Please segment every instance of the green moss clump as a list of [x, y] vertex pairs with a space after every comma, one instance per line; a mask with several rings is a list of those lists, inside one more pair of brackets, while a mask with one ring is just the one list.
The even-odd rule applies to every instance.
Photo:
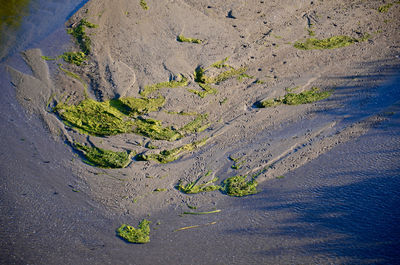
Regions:
[[87, 58], [86, 59], [86, 54], [83, 52], [65, 52], [64, 54], [60, 56], [65, 62], [74, 64], [78, 66], [80, 66]]
[[182, 36], [184, 35], [180, 35], [177, 37], [177, 41], [181, 42], [185, 42], [192, 43], [201, 44], [203, 41], [199, 39], [193, 38], [189, 38]]
[[165, 97], [160, 96], [156, 98], [140, 98], [128, 97], [116, 99], [110, 101], [111, 106], [116, 108], [123, 113], [130, 116], [134, 116], [144, 114], [146, 114], [150, 112], [157, 111], [165, 104]]
[[215, 77], [209, 79], [210, 84], [211, 83], [215, 83], [217, 84], [235, 76], [243, 74], [246, 70], [247, 69], [243, 67], [236, 69], [232, 68], [219, 74]]
[[306, 42], [298, 42], [300, 41], [295, 42], [294, 47], [298, 49], [306, 50], [319, 49], [332, 49], [344, 47], [348, 46], [352, 44], [366, 40], [366, 38], [364, 37], [359, 39], [350, 37], [348, 36], [336, 36], [325, 39], [321, 39], [309, 38], [304, 41]]
[[312, 89], [304, 91], [298, 94], [292, 93], [288, 93], [283, 97], [281, 98], [269, 99], [256, 103], [256, 106], [262, 108], [271, 107], [283, 104], [290, 105], [297, 105], [310, 103], [322, 100], [328, 98], [332, 93], [329, 91], [319, 91], [319, 88], [313, 87]]
[[246, 160], [241, 160], [241, 157], [237, 158], [235, 158], [231, 156], [229, 156], [229, 159], [235, 163], [230, 167], [233, 169], [237, 170], [241, 168], [245, 161]]
[[211, 124], [207, 122], [208, 115], [206, 114], [200, 114], [192, 121], [183, 126], [180, 130], [183, 134], [188, 134], [197, 132], [201, 132], [208, 128], [210, 125]]
[[226, 67], [231, 67], [227, 64], [226, 63], [229, 58], [230, 57], [227, 57], [222, 60], [216, 62], [210, 65], [210, 67], [211, 67], [219, 69]]
[[223, 192], [230, 196], [234, 196], [239, 197], [245, 196], [257, 193], [256, 186], [257, 188], [258, 183], [253, 179], [249, 181], [246, 181], [247, 176], [235, 176], [227, 179], [223, 182], [223, 186], [222, 188]]
[[172, 162], [180, 158], [183, 154], [185, 152], [191, 151], [199, 147], [203, 146], [206, 142], [207, 138], [202, 140], [188, 144], [169, 150], [164, 150], [157, 154], [140, 154], [136, 157], [138, 160], [142, 160], [147, 161], [152, 160], [156, 161], [160, 163], [167, 163]]
[[188, 89], [188, 91], [197, 95], [203, 98], [208, 95], [211, 94], [217, 94], [218, 91], [215, 88], [208, 84], [198, 83], [198, 84], [202, 89], [201, 91], [193, 89]]
[[134, 126], [133, 132], [156, 140], [164, 140], [173, 141], [183, 137], [182, 136], [178, 131], [173, 129], [169, 127], [163, 127], [161, 121], [156, 120], [152, 119], [137, 118], [134, 121], [135, 128]]
[[96, 147], [89, 147], [76, 142], [72, 145], [75, 149], [82, 152], [86, 159], [88, 164], [98, 167], [105, 168], [123, 168], [129, 165], [131, 158], [130, 154], [126, 152], [117, 152], [106, 150]]
[[171, 88], [187, 86], [188, 84], [188, 79], [182, 76], [179, 76], [177, 77], [182, 79], [179, 81], [174, 80], [166, 82], [163, 82], [148, 86], [145, 86], [143, 90], [140, 93], [141, 96], [146, 97], [150, 94], [162, 88]]
[[[244, 74], [246, 70], [244, 67], [236, 69], [233, 67], [225, 63], [230, 57], [226, 57], [225, 59], [216, 62], [212, 64], [207, 68], [199, 67], [196, 68], [194, 74], [194, 80], [202, 89], [201, 91], [193, 89], [188, 89], [188, 91], [197, 95], [203, 98], [209, 94], [216, 94], [218, 91], [213, 87], [209, 84], [218, 84], [232, 77], [240, 75], [245, 75], [241, 78], [249, 76]], [[210, 77], [205, 74], [206, 70], [212, 67], [217, 69], [226, 68], [230, 68], [214, 77]]]
[[[196, 181], [188, 183], [184, 185], [181, 180], [175, 188], [182, 192], [188, 194], [197, 194], [197, 193], [213, 191], [221, 189], [221, 186], [217, 185], [210, 185], [215, 182], [218, 181], [218, 177], [215, 178], [207, 182], [202, 184], [198, 184], [199, 182], [203, 177], [201, 175]], [[208, 171], [205, 175], [204, 177], [210, 176], [211, 172], [212, 171]]]
[[41, 56], [42, 59], [46, 61], [52, 61], [57, 60], [57, 58], [53, 58], [48, 56]]
[[310, 90], [309, 90], [302, 92], [298, 94], [293, 93], [289, 93], [285, 95], [282, 101], [283, 104], [290, 105], [295, 105], [311, 103], [313, 102], [322, 100], [327, 98], [331, 95], [331, 91], [319, 91], [319, 89], [315, 87], [314, 87]]
[[116, 134], [132, 132], [133, 122], [125, 118], [127, 117], [116, 109], [112, 107], [108, 101], [104, 102], [100, 102], [90, 99], [85, 99], [77, 105], [70, 105], [63, 103], [57, 104], [54, 110], [56, 112], [66, 125], [76, 129], [83, 133], [99, 136], [117, 135]]
[[67, 33], [72, 35], [75, 39], [81, 50], [85, 55], [89, 55], [91, 51], [91, 39], [86, 35], [85, 28], [95, 28], [98, 26], [89, 22], [85, 19], [81, 19], [76, 26], [74, 26], [71, 28], [67, 29]]
[[148, 10], [149, 8], [145, 0], [140, 0], [140, 6], [141, 6], [143, 10]]
[[139, 223], [138, 228], [135, 229], [134, 227], [124, 224], [120, 225], [122, 226], [117, 229], [117, 235], [128, 242], [133, 243], [141, 243], [139, 244], [148, 243], [150, 240], [150, 227], [149, 225], [151, 222], [145, 219], [144, 219]]
[[[383, 13], [389, 12], [387, 11], [395, 4], [393, 3], [389, 3], [384, 5], [383, 5], [378, 8], [378, 12]], [[399, 2], [395, 2], [398, 4], [400, 4], [400, 1], [397, 1]]]
[[251, 76], [245, 73], [241, 73], [243, 74], [239, 74], [237, 77], [237, 80], [240, 81], [241, 81], [245, 78], [252, 79], [250, 78], [254, 78], [254, 76]]

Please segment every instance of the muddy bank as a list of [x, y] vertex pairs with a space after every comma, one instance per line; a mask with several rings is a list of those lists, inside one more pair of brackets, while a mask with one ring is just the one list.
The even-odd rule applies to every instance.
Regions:
[[[53, 32], [31, 49], [2, 63], [3, 95], [2, 163], [4, 208], [4, 223], [10, 223], [3, 243], [11, 242], [15, 231], [15, 248], [4, 248], [16, 263], [21, 260], [50, 262], [64, 258], [74, 264], [84, 263], [83, 256], [92, 263], [129, 263], [126, 253], [136, 252], [141, 264], [160, 264], [167, 260], [177, 264], [185, 251], [170, 255], [171, 248], [184, 248], [192, 254], [187, 263], [199, 262], [200, 254], [206, 263], [237, 263], [275, 260], [279, 263], [293, 263], [292, 257], [279, 251], [269, 255], [262, 250], [251, 256], [247, 249], [252, 240], [247, 234], [246, 224], [259, 227], [264, 217], [274, 215], [270, 210], [247, 212], [248, 205], [268, 203], [268, 185], [286, 185], [281, 190], [302, 184], [294, 170], [327, 153], [337, 157], [336, 149], [369, 134], [371, 129], [397, 121], [398, 87], [385, 84], [398, 74], [399, 53], [398, 40], [398, 14], [400, 6], [395, 4], [383, 10], [381, 1], [355, 2], [332, 1], [328, 3], [301, 1], [295, 4], [281, 1], [222, 2], [168, 1], [164, 3], [121, 1], [111, 3], [92, 0], [69, 19], [65, 26]], [[135, 226], [144, 218], [151, 220], [151, 241], [146, 245], [130, 245], [115, 236], [116, 229], [125, 223]], [[257, 242], [275, 244], [295, 255], [308, 249], [301, 244], [318, 244], [312, 240], [297, 238], [298, 248], [293, 247], [282, 234], [272, 238], [254, 232]], [[226, 180], [236, 176], [247, 176], [247, 195], [254, 193], [255, 183], [260, 194], [239, 198], [229, 197]], [[241, 230], [246, 238], [237, 258], [227, 254], [221, 257], [220, 252], [240, 244]], [[42, 257], [26, 249], [31, 239], [43, 252]], [[66, 244], [73, 254], [62, 249], [52, 254], [48, 246]], [[199, 216], [176, 217], [186, 211], [213, 213]], [[397, 173], [394, 158], [390, 157], [385, 166]], [[198, 194], [185, 194], [192, 183], [197, 185]], [[243, 219], [243, 227], [238, 228], [232, 213]], [[215, 235], [233, 243], [222, 246], [220, 239], [210, 239]], [[349, 255], [342, 260], [333, 258], [333, 262], [349, 262], [354, 258]], [[303, 262], [321, 263], [305, 254]], [[280, 214], [267, 225], [273, 227], [279, 222]], [[208, 250], [208, 240], [215, 242], [215, 251]], [[314, 190], [304, 189], [299, 194], [314, 194]], [[322, 246], [323, 258], [331, 255]], [[282, 213], [282, 218], [297, 218], [289, 214]], [[49, 213], [48, 223], [39, 221]], [[198, 251], [193, 250], [199, 242], [204, 242]], [[141, 251], [156, 253], [150, 257]], [[390, 141], [398, 139], [395, 132]], [[375, 138], [383, 143], [386, 138]], [[353, 167], [364, 167], [357, 162]], [[325, 182], [321, 176], [316, 181]], [[204, 231], [198, 239], [198, 231]]]

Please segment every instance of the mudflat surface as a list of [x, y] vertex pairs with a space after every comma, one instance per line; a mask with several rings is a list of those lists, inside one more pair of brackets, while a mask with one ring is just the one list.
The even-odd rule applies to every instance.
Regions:
[[[5, 58], [0, 67], [2, 95], [0, 99], [1, 149], [1, 257], [5, 264], [336, 264], [396, 263], [399, 232], [395, 225], [400, 218], [395, 206], [399, 201], [399, 150], [400, 145], [399, 116], [399, 4], [392, 4], [386, 12], [377, 12], [382, 1], [298, 1], [294, 4], [290, 1], [179, 1], [147, 2], [149, 9], [145, 10], [135, 1], [102, 1], [92, 0], [80, 9], [61, 27], [49, 30], [45, 37], [28, 45], [29, 50]], [[126, 97], [141, 97], [146, 86], [169, 81], [179, 81], [182, 76], [189, 81], [185, 87], [163, 87], [149, 98], [164, 97], [166, 102], [158, 111], [142, 114], [141, 119], [157, 119], [170, 128], [181, 128], [200, 115], [207, 115], [208, 126], [205, 130], [185, 134], [181, 139], [172, 141], [158, 140], [132, 133], [101, 137], [90, 135], [65, 125], [49, 107], [68, 100], [68, 104], [77, 104], [87, 97], [99, 102]], [[165, 164], [133, 158], [127, 167], [120, 169], [103, 169], [84, 163], [84, 157], [71, 147], [75, 141], [114, 151], [128, 151], [147, 155], [205, 140], [206, 144], [184, 153], [175, 161]], [[218, 191], [195, 194], [184, 194], [175, 188], [179, 181], [190, 182], [203, 176], [204, 183], [218, 176], [218, 184], [232, 176], [257, 174], [258, 194], [239, 198], [231, 197]], [[42, 55], [54, 58], [66, 51], [76, 51], [80, 49], [65, 31], [65, 27], [74, 27], [82, 18], [98, 26], [86, 29], [93, 49], [80, 67], [61, 60], [44, 61]], [[256, 103], [263, 100], [283, 97], [287, 92], [300, 93], [313, 87], [333, 93], [328, 99], [307, 104], [258, 108]], [[230, 69], [245, 69], [245, 73], [210, 85], [217, 91], [202, 98], [192, 91], [202, 91], [194, 73], [199, 68], [207, 69], [207, 76], [215, 77], [224, 70], [209, 66], [226, 58]], [[151, 221], [151, 243], [140, 245], [126, 243], [116, 236], [116, 230], [123, 222], [135, 226], [144, 218]], [[344, 35], [357, 40], [349, 46], [334, 49], [300, 50], [293, 45], [309, 38], [323, 39]], [[200, 44], [176, 41], [179, 35], [203, 40]], [[202, 215], [187, 215], [182, 212], [215, 212]], [[240, 165], [236, 169], [230, 157], [240, 158]]]

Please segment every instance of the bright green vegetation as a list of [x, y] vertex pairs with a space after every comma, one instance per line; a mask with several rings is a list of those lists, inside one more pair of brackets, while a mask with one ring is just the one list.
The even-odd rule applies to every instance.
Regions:
[[[139, 117], [131, 119], [123, 112], [132, 113], [145, 113], [159, 107], [164, 98], [152, 99], [145, 99], [136, 101], [131, 98], [106, 101], [100, 102], [87, 98], [76, 105], [69, 105], [65, 103], [61, 103], [57, 104], [54, 110], [67, 126], [74, 128], [83, 133], [99, 136], [106, 136], [124, 133], [134, 133], [148, 137], [152, 139], [173, 141], [182, 137], [182, 134], [176, 130], [169, 127], [163, 127], [161, 121], [150, 119], [146, 119]], [[145, 106], [146, 101], [150, 104]], [[133, 102], [138, 103], [136, 106]]]
[[311, 36], [315, 36], [315, 33], [312, 29], [308, 28], [307, 27], [308, 35]]
[[180, 130], [180, 132], [184, 134], [188, 134], [197, 132], [201, 132], [208, 128], [210, 125], [210, 123], [208, 123], [208, 115], [206, 114], [199, 114], [194, 120], [190, 122], [183, 126]]
[[201, 44], [202, 42], [202, 40], [194, 38], [189, 38], [182, 36], [184, 35], [180, 35], [177, 37], [177, 41], [181, 42], [185, 42], [192, 43]]
[[197, 95], [203, 98], [209, 94], [216, 94], [218, 90], [207, 84], [199, 83], [198, 83], [198, 85], [204, 90], [199, 91], [199, 90], [192, 89], [188, 89], [188, 91]]
[[57, 104], [54, 110], [56, 112], [66, 125], [76, 129], [83, 133], [99, 136], [105, 136], [114, 135], [122, 133], [127, 133], [132, 131], [133, 121], [127, 120], [126, 116], [115, 108], [111, 106], [109, 101], [103, 102], [99, 102], [88, 98], [82, 101], [77, 105], [69, 105], [62, 103]]
[[[218, 181], [218, 177], [215, 178], [207, 182], [202, 184], [198, 184], [199, 182], [203, 177], [204, 176], [200, 176], [196, 181], [188, 183], [184, 185], [181, 180], [176, 187], [178, 190], [184, 193], [189, 194], [193, 194], [218, 190], [222, 187], [218, 185], [210, 185]], [[205, 175], [204, 177], [210, 176], [211, 172], [212, 171], [208, 171]]]
[[243, 73], [237, 76], [237, 78], [238, 81], [241, 81], [245, 78], [249, 78], [250, 79], [255, 77], [253, 76], [251, 76], [245, 73]]
[[229, 60], [229, 57], [227, 57], [222, 60], [216, 62], [212, 64], [211, 64], [210, 68], [211, 67], [219, 69], [226, 67], [229, 67], [229, 65], [225, 63]]
[[281, 176], [277, 176], [276, 179], [281, 179], [286, 177], [282, 175]]
[[46, 61], [53, 61], [59, 59], [57, 58], [52, 58], [48, 56], [41, 56], [42, 59]]
[[243, 74], [246, 70], [247, 69], [243, 67], [236, 69], [232, 68], [226, 71], [225, 71], [213, 78], [210, 78], [209, 81], [211, 83], [215, 83], [217, 84], [231, 78], [232, 77]]
[[398, 2], [390, 3], [380, 6], [378, 9], [378, 12], [383, 13], [389, 12], [387, 11], [395, 4], [400, 4], [400, 1], [396, 1]]
[[147, 161], [152, 160], [156, 161], [160, 163], [167, 163], [172, 162], [180, 158], [183, 154], [185, 152], [191, 151], [199, 147], [203, 146], [206, 142], [207, 138], [202, 140], [188, 144], [169, 150], [164, 150], [159, 153], [155, 154], [140, 154], [136, 156], [137, 161], [138, 160], [142, 160]]
[[91, 51], [91, 41], [89, 37], [86, 33], [85, 31], [86, 27], [89, 28], [95, 28], [98, 26], [89, 22], [85, 19], [81, 19], [77, 24], [77, 25], [71, 27], [71, 28], [67, 29], [67, 33], [72, 35], [75, 39], [81, 50], [85, 55], [89, 55]]
[[237, 158], [231, 157], [233, 156], [229, 156], [229, 159], [235, 163], [230, 167], [233, 169], [237, 170], [241, 168], [245, 161], [246, 160], [242, 160], [241, 162], [241, 157]]
[[[237, 69], [225, 63], [229, 57], [228, 57], [224, 59], [211, 64], [208, 68], [196, 67], [194, 74], [194, 81], [203, 89], [201, 90], [188, 89], [188, 91], [197, 95], [203, 98], [209, 94], [216, 94], [217, 90], [210, 84], [215, 84], [217, 85], [222, 82], [235, 76], [241, 75], [245, 73], [246, 68], [242, 67]], [[217, 68], [215, 69], [229, 68], [225, 71], [224, 71], [213, 77], [207, 76], [205, 72], [210, 68]]]
[[60, 56], [65, 62], [75, 64], [75, 65], [80, 66], [87, 58], [86, 59], [86, 54], [82, 52], [65, 52], [64, 54]]
[[204, 212], [183, 212], [183, 214], [192, 215], [202, 215], [216, 213], [220, 212], [222, 211], [218, 209], [216, 210]]
[[284, 97], [272, 99], [268, 99], [257, 103], [256, 104], [259, 108], [271, 107], [283, 104], [290, 105], [295, 105], [311, 103], [313, 102], [322, 100], [327, 98], [332, 94], [331, 91], [319, 91], [319, 88], [313, 87], [312, 89], [304, 91], [298, 94], [292, 93], [287, 93]]
[[165, 103], [165, 97], [160, 96], [156, 98], [140, 98], [128, 97], [116, 99], [110, 101], [111, 106], [116, 108], [123, 113], [132, 117], [143, 114], [146, 114], [150, 112], [158, 111]]
[[117, 235], [128, 242], [133, 243], [148, 243], [150, 240], [150, 227], [149, 225], [151, 222], [145, 219], [144, 219], [139, 223], [138, 228], [135, 229], [134, 227], [125, 224], [121, 225], [122, 226], [117, 229]]
[[154, 119], [146, 119], [142, 118], [138, 117], [140, 118], [135, 119], [134, 124], [135, 126], [133, 130], [134, 133], [148, 137], [155, 140], [164, 140], [173, 141], [182, 138], [182, 135], [176, 130], [170, 127], [163, 127], [162, 122]]
[[125, 152], [117, 152], [106, 150], [96, 147], [91, 147], [83, 145], [77, 142], [72, 145], [75, 149], [83, 153], [84, 156], [87, 161], [87, 163], [93, 166], [104, 168], [122, 168], [127, 167], [131, 160], [131, 157], [129, 153]]
[[300, 41], [295, 42], [294, 47], [298, 49], [306, 50], [319, 49], [332, 49], [344, 47], [348, 46], [352, 44], [364, 41], [368, 39], [369, 37], [368, 33], [364, 37], [359, 39], [347, 36], [336, 36], [325, 39], [321, 39], [309, 38], [304, 41], [306, 42], [298, 42]]
[[140, 0], [140, 6], [143, 8], [141, 9], [148, 10], [149, 8], [145, 0]]
[[162, 88], [171, 88], [187, 86], [188, 84], [188, 79], [182, 76], [179, 76], [177, 77], [182, 79], [179, 81], [172, 80], [167, 82], [163, 82], [148, 86], [145, 86], [143, 90], [140, 93], [141, 96], [146, 97], [150, 94]]
[[248, 181], [246, 180], [247, 176], [238, 176], [230, 177], [223, 182], [223, 186], [221, 189], [223, 192], [230, 196], [234, 196], [239, 197], [245, 196], [257, 193], [257, 192], [256, 188], [258, 184], [254, 178], [254, 176], [252, 180]]

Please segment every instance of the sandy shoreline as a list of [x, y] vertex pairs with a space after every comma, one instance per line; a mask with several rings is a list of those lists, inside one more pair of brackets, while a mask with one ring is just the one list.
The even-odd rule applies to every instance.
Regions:
[[[167, 243], [172, 247], [187, 245], [194, 259], [184, 259], [186, 264], [202, 264], [197, 255], [205, 255], [204, 264], [259, 262], [286, 264], [294, 262], [289, 256], [277, 253], [267, 258], [260, 254], [253, 257], [241, 247], [238, 255], [247, 257], [235, 259], [227, 254], [220, 257], [219, 251], [227, 251], [226, 247], [213, 251], [204, 245], [196, 252], [192, 252], [197, 240], [206, 244], [208, 235], [224, 235], [224, 226], [238, 228], [230, 219], [234, 211], [247, 224], [262, 219], [258, 213], [247, 218], [246, 202], [269, 199], [265, 192], [245, 198], [232, 198], [218, 191], [189, 195], [178, 191], [175, 187], [180, 181], [191, 182], [211, 171], [210, 178], [219, 177], [219, 183], [232, 176], [253, 174], [265, 168], [257, 178], [261, 191], [279, 183], [277, 177], [285, 176], [282, 186], [288, 187], [299, 181], [286, 176], [293, 176], [311, 161], [334, 153], [386, 123], [396, 125], [399, 97], [397, 79], [399, 60], [399, 5], [394, 5], [385, 13], [378, 12], [381, 1], [349, 3], [341, 1], [322, 2], [258, 1], [231, 3], [225, 0], [217, 4], [210, 1], [169, 1], [158, 4], [148, 1], [149, 10], [129, 1], [108, 2], [92, 0], [77, 12], [66, 25], [77, 25], [82, 18], [98, 26], [85, 29], [91, 40], [92, 49], [86, 61], [79, 66], [61, 61], [44, 61], [42, 55], [54, 58], [64, 52], [76, 50], [78, 45], [63, 42], [69, 36], [61, 29], [42, 41], [39, 49], [24, 52], [24, 60], [11, 58], [1, 65], [2, 77], [10, 79], [2, 84], [2, 150], [1, 174], [5, 177], [2, 183], [2, 224], [7, 224], [2, 242], [5, 246], [13, 241], [14, 247], [3, 247], [11, 264], [46, 263], [66, 259], [65, 264], [163, 264], [164, 260], [177, 264], [184, 253], [169, 256], [170, 248], [159, 245]], [[77, 104], [85, 98], [84, 84], [88, 85], [88, 97], [100, 102], [124, 97], [139, 97], [146, 86], [162, 82], [179, 81], [183, 77], [189, 79], [186, 87], [161, 88], [149, 98], [160, 96], [166, 99], [160, 110], [142, 114], [143, 119], [160, 119], [165, 127], [182, 128], [201, 114], [207, 114], [208, 127], [203, 131], [188, 133], [176, 141], [159, 140], [130, 133], [103, 137], [91, 136], [65, 126], [56, 115], [45, 108], [53, 94], [59, 102], [51, 102], [52, 106], [69, 97], [70, 103]], [[77, 141], [113, 151], [129, 151], [148, 155], [190, 144], [207, 138], [206, 144], [183, 154], [178, 160], [166, 164], [134, 160], [124, 169], [102, 169], [85, 164], [70, 144]], [[267, 108], [254, 107], [260, 100], [283, 97], [292, 88], [297, 94], [313, 87], [334, 92], [328, 99], [308, 104], [292, 106], [284, 105]], [[201, 91], [194, 70], [204, 68], [208, 76], [216, 76], [223, 71], [211, 65], [228, 57], [229, 69], [246, 69], [246, 74], [210, 84], [218, 92], [201, 98], [190, 90]], [[115, 229], [124, 222], [135, 226], [143, 217], [153, 221], [151, 243], [144, 246], [126, 244], [115, 236]], [[342, 48], [323, 50], [302, 50], [292, 47], [294, 43], [311, 37], [322, 39], [334, 36], [345, 35], [358, 40], [365, 34], [371, 34], [368, 39]], [[223, 214], [177, 218], [180, 213], [190, 210], [187, 205], [196, 206], [198, 211], [221, 209]], [[121, 253], [132, 250], [141, 258], [138, 263], [119, 257]], [[200, 238], [195, 229], [180, 234], [170, 232], [179, 228], [199, 224]], [[381, 163], [398, 175], [395, 156]], [[201, 39], [201, 44], [177, 42], [178, 35]], [[321, 263], [320, 258], [305, 255], [303, 262]], [[279, 239], [270, 239], [284, 249], [293, 248]], [[240, 158], [242, 165], [235, 170], [230, 157]], [[343, 260], [337, 259], [332, 261], [350, 263], [358, 260], [348, 255]], [[142, 250], [157, 252], [151, 258], [138, 253]], [[239, 243], [238, 238], [233, 236], [228, 247]], [[68, 248], [77, 251], [68, 260]], [[82, 80], [67, 75], [66, 71], [72, 72]], [[398, 134], [390, 137], [398, 145]], [[197, 115], [177, 115], [180, 111]], [[294, 257], [303, 250], [292, 250]], [[50, 246], [58, 246], [53, 253]]]

